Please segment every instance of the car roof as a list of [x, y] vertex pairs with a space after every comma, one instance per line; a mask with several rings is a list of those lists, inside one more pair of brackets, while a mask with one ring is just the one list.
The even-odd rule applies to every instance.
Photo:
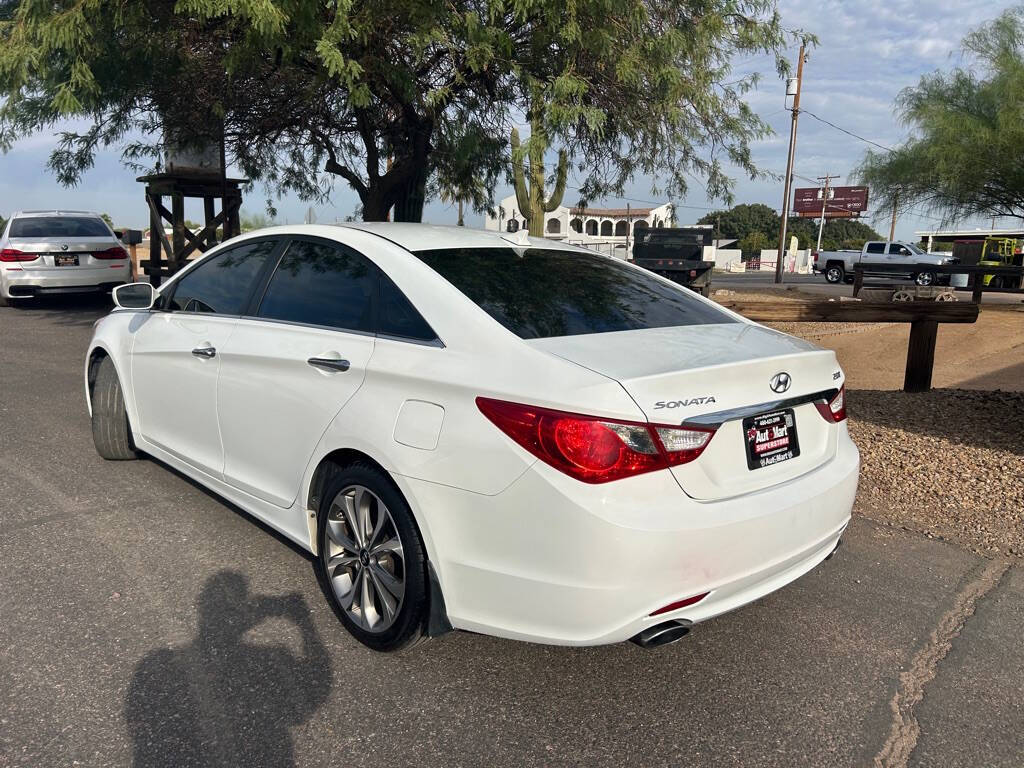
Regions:
[[529, 237], [524, 230], [514, 233], [506, 233], [454, 226], [445, 226], [417, 223], [391, 222], [348, 222], [336, 225], [377, 235], [411, 252], [455, 248], [493, 248], [526, 247], [578, 251], [578, 247], [541, 237]]
[[92, 217], [101, 218], [100, 214], [92, 211], [55, 209], [56, 210], [36, 210], [16, 211], [11, 214], [11, 218], [25, 218], [55, 216]]

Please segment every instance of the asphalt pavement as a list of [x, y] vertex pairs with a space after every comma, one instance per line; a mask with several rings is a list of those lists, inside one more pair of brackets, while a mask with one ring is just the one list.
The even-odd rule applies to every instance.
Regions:
[[1024, 661], [1019, 629], [1024, 623], [1024, 573], [1018, 564], [984, 559], [942, 542], [855, 518], [836, 557], [795, 583], [753, 605], [703, 624], [678, 643], [652, 652], [628, 644], [584, 649], [539, 646], [456, 632], [399, 655], [377, 655], [359, 645], [341, 628], [318, 590], [310, 557], [253, 519], [155, 461], [104, 462], [93, 451], [82, 387], [82, 361], [93, 321], [109, 308], [102, 300], [63, 299], [0, 312], [0, 766], [211, 765], [284, 766], [627, 766], [1019, 766], [1024, 764]]

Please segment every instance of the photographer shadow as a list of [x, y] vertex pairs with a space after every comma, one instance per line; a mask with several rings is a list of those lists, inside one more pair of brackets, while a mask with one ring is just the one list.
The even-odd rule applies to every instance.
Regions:
[[[290, 728], [305, 722], [326, 700], [332, 683], [329, 655], [313, 624], [304, 598], [297, 594], [278, 596], [253, 595], [243, 574], [224, 570], [208, 579], [201, 592], [198, 607], [198, 635], [190, 645], [176, 649], [157, 649], [144, 656], [135, 669], [125, 702], [125, 715], [133, 742], [134, 766], [293, 766], [294, 758]], [[244, 635], [270, 618], [290, 621], [301, 636], [300, 654], [285, 645], [256, 642]]]

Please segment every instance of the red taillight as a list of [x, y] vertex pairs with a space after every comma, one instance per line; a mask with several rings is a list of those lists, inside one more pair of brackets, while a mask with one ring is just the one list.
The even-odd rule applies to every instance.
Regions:
[[0, 261], [5, 262], [26, 262], [36, 260], [40, 254], [26, 253], [15, 249], [5, 248], [0, 251]]
[[815, 262], [817, 262], [819, 258], [819, 255], [817, 251], [814, 251], [812, 254], [814, 263]]
[[845, 383], [828, 403], [815, 402], [816, 407], [823, 418], [830, 422], [839, 422], [847, 418], [847, 413], [845, 403]]
[[500, 429], [526, 450], [567, 475], [588, 483], [601, 483], [685, 463], [698, 457], [714, 434], [714, 429], [694, 429], [605, 419], [487, 398], [478, 397], [476, 401], [481, 412]]
[[706, 592], [698, 595], [676, 601], [665, 606], [651, 613], [650, 616], [655, 616], [674, 611], [680, 608], [686, 607], [697, 603], [704, 599], [710, 593]]
[[128, 253], [122, 248], [118, 246], [113, 247], [102, 251], [92, 253], [92, 256], [96, 259], [103, 260], [126, 259], [128, 258]]

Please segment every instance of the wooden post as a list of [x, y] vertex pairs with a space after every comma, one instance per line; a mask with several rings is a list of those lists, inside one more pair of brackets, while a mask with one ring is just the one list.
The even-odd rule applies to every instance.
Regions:
[[147, 190], [147, 197], [150, 203], [150, 283], [157, 288], [161, 282], [160, 268], [162, 259], [161, 244], [162, 222], [157, 212], [162, 202], [160, 195], [153, 195]]
[[[240, 196], [232, 196], [231, 198], [232, 209], [229, 217], [230, 223], [230, 228], [231, 236], [233, 237], [241, 234], [240, 223], [240, 211], [241, 197]], [[226, 206], [227, 201], [224, 201]]]
[[938, 324], [935, 320], [916, 320], [911, 323], [911, 327], [905, 373], [904, 390], [908, 392], [926, 392], [930, 390], [934, 363]]
[[172, 241], [173, 253], [168, 261], [172, 262], [172, 269], [177, 270], [182, 265], [179, 263], [180, 255], [185, 248], [184, 221], [184, 196], [180, 193], [175, 193], [171, 196], [172, 210]]
[[[205, 217], [204, 226], [208, 227], [215, 216], [214, 209], [214, 202], [212, 197], [204, 197], [204, 215]], [[215, 228], [207, 239], [207, 247], [212, 247], [216, 245], [217, 241]]]
[[858, 269], [859, 265], [855, 265], [855, 272], [853, 292], [853, 297], [857, 297], [863, 286], [864, 273], [862, 269]]
[[978, 272], [974, 272], [970, 277], [973, 290], [972, 291], [972, 303], [980, 304], [982, 300], [982, 295], [984, 288], [984, 277], [982, 273]]
[[138, 279], [138, 272], [137, 267], [138, 261], [136, 244], [129, 244], [130, 262], [130, 269], [131, 281], [135, 283]]

